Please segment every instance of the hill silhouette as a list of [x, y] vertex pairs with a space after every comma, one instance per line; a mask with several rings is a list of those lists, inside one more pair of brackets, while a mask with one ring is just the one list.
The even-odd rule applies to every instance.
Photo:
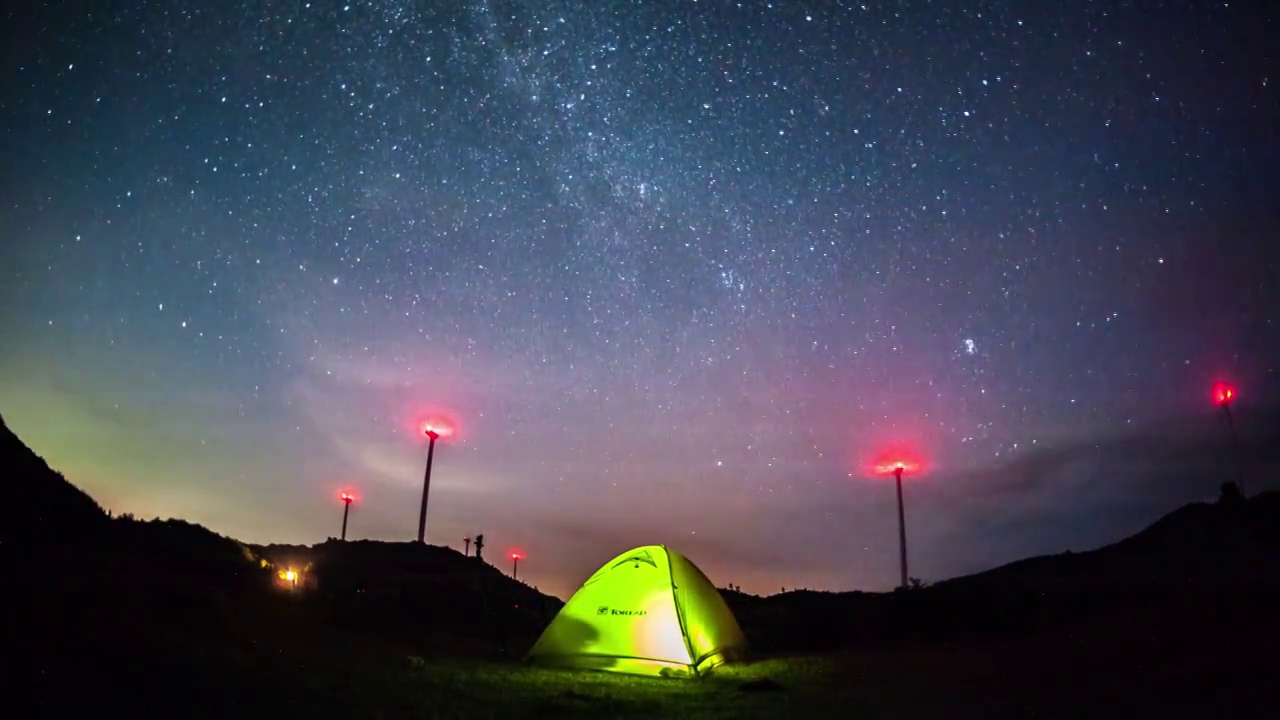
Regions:
[[821, 650], [913, 640], [958, 640], [977, 637], [1018, 637], [1079, 622], [1127, 615], [1170, 605], [1201, 604], [1207, 613], [1227, 602], [1280, 600], [1280, 492], [1266, 492], [1245, 500], [1228, 491], [1218, 503], [1191, 503], [1162, 517], [1135, 535], [1099, 549], [1028, 558], [975, 574], [945, 580], [926, 587], [889, 593], [792, 591], [762, 598], [729, 591], [725, 594], [757, 648], [782, 652]]
[[4, 513], [0, 522], [0, 542], [10, 542], [23, 538], [32, 542], [68, 541], [93, 535], [102, 530], [107, 518], [106, 512], [87, 494], [66, 480], [62, 474], [50, 468], [45, 460], [30, 449], [11, 431], [0, 415], [0, 463], [7, 503], [24, 511]]
[[[497, 568], [448, 548], [370, 541], [250, 546], [181, 520], [139, 521], [127, 515], [113, 518], [4, 428], [0, 433], [6, 482], [30, 517], [3, 526], [9, 605], [2, 630], [21, 664], [13, 680], [43, 714], [97, 711], [125, 702], [133, 714], [217, 717], [273, 714], [347, 717], [360, 715], [415, 716], [416, 710], [394, 705], [417, 690], [376, 684], [382, 676], [408, 677], [435, 658], [519, 658], [561, 603], [509, 578]], [[1096, 550], [1032, 558], [925, 587], [891, 593], [794, 591], [766, 597], [722, 590], [758, 655], [838, 651], [818, 672], [848, 685], [880, 664], [925, 674], [931, 686], [979, 702], [954, 676], [993, 684], [1008, 708], [1038, 707], [1043, 697], [1065, 698], [1057, 716], [1079, 716], [1070, 700], [1083, 687], [1098, 697], [1128, 697], [1137, 676], [1161, 693], [1196, 681], [1221, 685], [1164, 704], [1217, 712], [1233, 697], [1261, 698], [1238, 664], [1273, 648], [1280, 579], [1280, 492], [1244, 499], [1226, 493], [1218, 503], [1195, 503], [1175, 510], [1129, 538]], [[463, 675], [435, 682], [430, 707], [472, 679]], [[906, 699], [920, 693], [887, 669], [877, 680]], [[296, 590], [280, 581], [285, 567], [302, 574]], [[502, 701], [491, 691], [470, 707], [493, 708]], [[597, 716], [600, 711], [572, 699], [573, 707]], [[372, 689], [356, 687], [350, 677], [358, 673]], [[823, 695], [816, 707], [834, 708]], [[1134, 675], [1147, 666], [1159, 673]]]
[[297, 568], [309, 593], [325, 604], [331, 621], [349, 629], [385, 636], [430, 638], [435, 645], [447, 644], [452, 650], [484, 655], [493, 650], [501, 656], [521, 656], [562, 605], [562, 601], [512, 579], [492, 564], [449, 548], [408, 542], [342, 541], [331, 539], [313, 546], [287, 545], [253, 546], [254, 552], [277, 567]]

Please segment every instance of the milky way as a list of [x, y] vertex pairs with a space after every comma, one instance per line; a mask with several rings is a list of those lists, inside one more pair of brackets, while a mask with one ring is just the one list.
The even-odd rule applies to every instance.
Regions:
[[353, 537], [413, 538], [424, 453], [413, 421], [437, 410], [455, 419], [459, 433], [438, 447], [427, 536], [441, 545], [484, 531], [492, 553], [523, 549], [522, 577], [561, 593], [627, 544], [668, 543], [685, 551], [721, 585], [885, 589], [897, 576], [892, 486], [868, 476], [869, 459], [886, 447], [908, 448], [926, 463], [907, 491], [914, 575], [934, 580], [1018, 557], [1111, 541], [1180, 502], [1213, 496], [1220, 478], [1191, 472], [1222, 460], [1207, 384], [1228, 377], [1256, 402], [1276, 399], [1277, 74], [1277, 11], [1210, 3], [580, 2], [124, 3], [90, 12], [7, 10], [5, 56], [0, 393], [7, 422], [53, 464], [116, 511], [188, 518], [247, 541], [317, 542], [339, 530], [338, 488], [358, 488]]

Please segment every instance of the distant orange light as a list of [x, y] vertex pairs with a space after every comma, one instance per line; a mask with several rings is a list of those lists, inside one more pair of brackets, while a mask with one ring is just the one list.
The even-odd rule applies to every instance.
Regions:
[[1227, 405], [1234, 401], [1236, 390], [1232, 385], [1224, 382], [1218, 382], [1213, 385], [1211, 395], [1214, 402], [1219, 405]]
[[339, 499], [342, 501], [348, 503], [354, 502], [357, 499], [353, 493], [346, 491], [340, 492]]
[[523, 553], [519, 551], [512, 551], [510, 554], [510, 558], [514, 560], [525, 559], [525, 557]]

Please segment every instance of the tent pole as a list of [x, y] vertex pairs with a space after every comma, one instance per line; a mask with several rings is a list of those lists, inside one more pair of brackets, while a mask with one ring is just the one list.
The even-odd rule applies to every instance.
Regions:
[[691, 671], [695, 677], [699, 676], [693, 647], [689, 639], [687, 625], [678, 594], [679, 588], [677, 584], [671, 559], [671, 555], [666, 546], [662, 544], [661, 548], [667, 560], [668, 572], [672, 590], [672, 599], [677, 615], [677, 620], [685, 647], [688, 654]]

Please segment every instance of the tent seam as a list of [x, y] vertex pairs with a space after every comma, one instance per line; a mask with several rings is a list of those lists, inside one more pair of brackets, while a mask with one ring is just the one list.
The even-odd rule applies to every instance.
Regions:
[[678, 588], [671, 558], [671, 554], [666, 545], [660, 545], [667, 559], [668, 573], [670, 580], [672, 601], [675, 607], [679, 627], [688, 658], [690, 671], [696, 676], [700, 676], [694, 651], [688, 635], [685, 616], [677, 596]]

